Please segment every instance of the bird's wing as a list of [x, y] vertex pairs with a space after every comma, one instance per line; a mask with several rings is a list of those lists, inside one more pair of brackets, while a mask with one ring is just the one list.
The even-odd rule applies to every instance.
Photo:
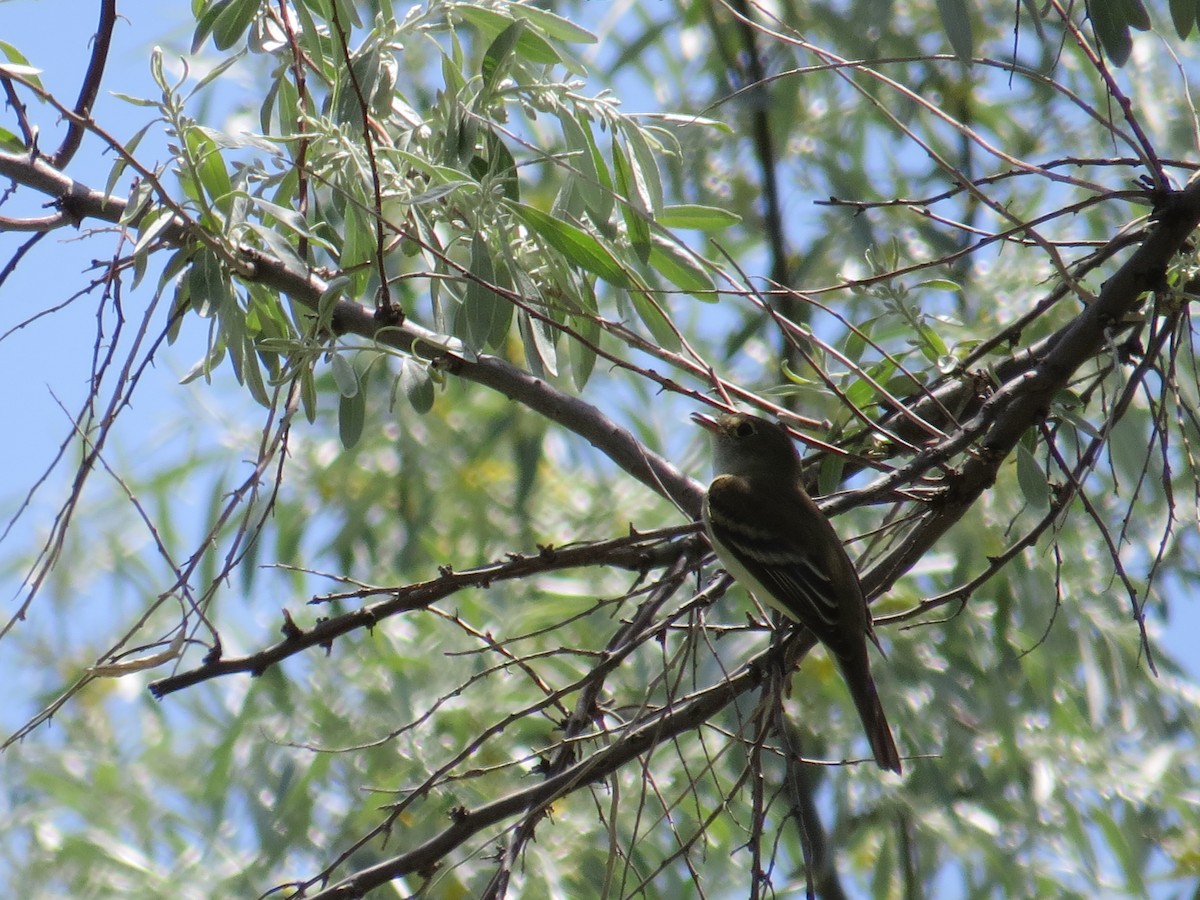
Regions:
[[848, 583], [857, 589], [857, 576], [830, 524], [809, 499], [793, 488], [786, 504], [780, 504], [778, 494], [767, 507], [742, 478], [721, 475], [710, 485], [705, 507], [705, 519], [719, 555], [735, 577], [740, 578], [753, 593], [810, 628], [822, 640], [836, 639], [842, 627], [847, 603], [862, 604], [861, 593], [854, 597], [842, 597]]

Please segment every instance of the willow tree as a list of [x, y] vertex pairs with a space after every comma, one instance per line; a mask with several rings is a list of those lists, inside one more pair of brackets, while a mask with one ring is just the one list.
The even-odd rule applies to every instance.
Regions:
[[[77, 101], [57, 96], [39, 76], [59, 63], [3, 48], [6, 279], [33, 266], [49, 273], [79, 237], [96, 263], [56, 297], [5, 296], [15, 323], [53, 317], [95, 329], [89, 387], [43, 477], [14, 492], [5, 567], [24, 576], [0, 635], [24, 688], [4, 758], [7, 879], [19, 894], [359, 897], [379, 887], [438, 896], [727, 896], [1140, 895], [1197, 877], [1196, 684], [1160, 640], [1195, 582], [1197, 374], [1190, 313], [1200, 216], [1191, 34], [1197, 4], [1026, 3], [574, 4], [433, 1], [403, 12], [384, 2], [195, 0], [193, 43], [138, 56], [105, 1]], [[803, 445], [806, 480], [856, 560], [884, 649], [873, 666], [905, 760], [902, 777], [876, 769], [835, 668], [805, 630], [775, 619], [717, 567], [697, 522], [709, 459], [689, 411], [737, 408], [779, 418]], [[93, 110], [116, 63], [148, 74], [117, 130]], [[183, 346], [200, 353], [177, 387], [169, 363]], [[167, 391], [170, 412], [138, 412], [145, 391]], [[110, 167], [92, 182], [78, 176], [85, 161]]]

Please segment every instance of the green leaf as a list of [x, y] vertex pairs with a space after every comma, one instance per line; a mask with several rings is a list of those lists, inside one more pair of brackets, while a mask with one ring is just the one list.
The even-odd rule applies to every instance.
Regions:
[[681, 340], [669, 319], [659, 306], [649, 295], [648, 290], [634, 287], [628, 294], [641, 320], [661, 347], [670, 352], [676, 352], [682, 348]]
[[720, 208], [695, 204], [683, 204], [664, 207], [658, 218], [658, 223], [667, 228], [679, 228], [706, 231], [718, 231], [741, 222], [742, 218], [736, 214]]
[[315, 422], [318, 404], [317, 397], [316, 380], [311, 366], [304, 365], [300, 366], [300, 393], [303, 410], [307, 421], [311, 424]]
[[703, 301], [713, 303], [717, 302], [716, 289], [715, 284], [709, 274], [686, 249], [664, 239], [655, 237], [650, 251], [649, 262], [652, 267], [678, 287]]
[[404, 393], [407, 400], [417, 414], [422, 415], [426, 413], [431, 409], [435, 399], [434, 385], [426, 366], [407, 358], [402, 358], [399, 379], [400, 386]]
[[105, 194], [112, 194], [117, 182], [127, 165], [128, 158], [132, 157], [137, 147], [153, 123], [151, 122], [141, 128], [124, 144], [125, 155], [118, 157], [111, 170], [104, 189]]
[[342, 395], [339, 400], [338, 413], [339, 438], [346, 449], [354, 447], [362, 436], [365, 420], [365, 391], [360, 390], [352, 396]]
[[[239, 41], [252, 22], [261, 5], [261, 0], [230, 0], [220, 8], [212, 22], [212, 31], [214, 44], [218, 50], [227, 50]], [[200, 26], [198, 22], [197, 35], [200, 31]]]
[[13, 45], [0, 39], [0, 50], [10, 65], [3, 66], [6, 70], [15, 74], [20, 74], [28, 82], [39, 89], [44, 90], [41, 80], [37, 76], [41, 70], [31, 65], [29, 60]]
[[1151, 29], [1151, 20], [1142, 0], [1120, 0], [1125, 10], [1125, 20], [1131, 27], [1140, 31], [1147, 31]]
[[1033, 455], [1022, 442], [1017, 447], [1017, 479], [1024, 498], [1033, 507], [1038, 510], [1049, 508], [1050, 490], [1042, 469]]
[[948, 354], [948, 349], [944, 341], [935, 329], [922, 322], [916, 327], [920, 338], [919, 345], [922, 353], [930, 362], [936, 363]]
[[651, 249], [650, 242], [650, 230], [648, 218], [648, 203], [630, 162], [625, 155], [619, 142], [615, 138], [612, 142], [612, 155], [617, 189], [621, 196], [625, 198], [621, 205], [621, 212], [626, 225], [627, 236], [638, 259], [643, 263], [648, 261]]
[[188, 128], [185, 136], [190, 158], [201, 185], [210, 198], [224, 214], [228, 215], [232, 205], [232, 185], [222, 157], [216, 143], [200, 127]]
[[495, 270], [486, 241], [480, 233], [473, 235], [469, 271], [476, 277], [467, 281], [463, 303], [458, 315], [456, 332], [473, 349], [478, 350], [499, 345], [508, 331], [512, 314], [512, 305], [488, 286], [496, 281]]
[[489, 97], [505, 75], [517, 41], [526, 28], [527, 23], [525, 19], [519, 18], [506, 27], [491, 43], [485, 52], [481, 65], [481, 73], [484, 80], [480, 97]]
[[634, 176], [638, 181], [639, 191], [648, 207], [648, 213], [655, 218], [660, 214], [663, 204], [663, 190], [656, 157], [641, 129], [631, 126], [622, 129], [631, 150]]
[[1196, 23], [1198, 10], [1196, 0], [1170, 0], [1169, 4], [1172, 21], [1178, 36], [1181, 40], [1187, 38]]
[[928, 288], [933, 290], [961, 293], [963, 288], [958, 283], [948, 279], [929, 279], [920, 282], [913, 286], [914, 289], [919, 288]]
[[173, 212], [168, 207], [157, 207], [141, 218], [138, 224], [139, 232], [139, 237], [133, 249], [133, 256], [140, 254], [172, 225], [174, 220]]
[[824, 496], [835, 493], [840, 489], [846, 459], [836, 454], [828, 453], [822, 458], [818, 471], [818, 490], [820, 495]]
[[625, 288], [632, 286], [628, 275], [616, 259], [595, 237], [575, 226], [558, 220], [536, 208], [520, 203], [509, 201], [507, 206], [532, 230], [574, 264], [602, 278], [615, 286]]
[[1123, 66], [1128, 59], [1132, 48], [1128, 22], [1118, 11], [1118, 3], [1113, 0], [1090, 0], [1087, 5], [1089, 16], [1101, 44], [1113, 63], [1118, 67]]
[[569, 156], [566, 161], [578, 174], [573, 176], [573, 184], [596, 221], [607, 222], [611, 215], [614, 203], [613, 190], [613, 180], [596, 146], [588, 123], [577, 120], [570, 110], [564, 106], [556, 111]]
[[195, 256], [185, 278], [185, 289], [191, 306], [202, 318], [220, 314], [233, 299], [232, 287], [228, 277], [216, 256], [211, 250], [203, 249]]
[[969, 7], [966, 0], [937, 0], [938, 12], [950, 43], [960, 60], [969, 63], [973, 57], [973, 37]]
[[[564, 62], [555, 48], [535, 31], [523, 28], [516, 43], [516, 49], [519, 57], [539, 65], [549, 65]], [[455, 10], [465, 20], [476, 26], [486, 35], [498, 35], [514, 22], [514, 18], [477, 5], [465, 4], [457, 4]], [[525, 11], [522, 7], [521, 12], [524, 17]]]
[[27, 151], [24, 141], [17, 135], [7, 129], [0, 128], [0, 150], [10, 153], [17, 154], [22, 153]]
[[359, 393], [360, 386], [357, 374], [353, 366], [347, 359], [344, 354], [335, 352], [331, 356], [330, 361], [332, 374], [340, 395], [344, 397], [352, 397]]
[[577, 390], [582, 391], [590, 378], [597, 358], [593, 347], [598, 346], [601, 338], [601, 327], [594, 318], [587, 316], [572, 316], [569, 321], [573, 329], [579, 334], [583, 341], [572, 337], [568, 339], [568, 357], [571, 367], [572, 380]]
[[593, 44], [597, 42], [596, 35], [562, 17], [536, 6], [521, 6], [520, 15], [528, 19], [531, 24], [551, 38], [566, 43], [574, 43]]
[[531, 371], [538, 377], [545, 378], [547, 373], [553, 376], [558, 374], [557, 351], [555, 340], [556, 334], [553, 326], [523, 310], [518, 313], [518, 325], [525, 353], [527, 363]]
[[344, 207], [345, 213], [343, 237], [339, 262], [342, 271], [352, 279], [353, 288], [349, 293], [355, 296], [363, 294], [369, 274], [367, 263], [372, 261], [375, 249], [375, 236], [373, 230], [367, 224], [365, 215], [353, 204], [349, 203]]
[[271, 408], [271, 400], [263, 379], [260, 366], [261, 362], [254, 341], [250, 336], [244, 336], [243, 363], [242, 371], [244, 376], [244, 382], [254, 400], [265, 408]]

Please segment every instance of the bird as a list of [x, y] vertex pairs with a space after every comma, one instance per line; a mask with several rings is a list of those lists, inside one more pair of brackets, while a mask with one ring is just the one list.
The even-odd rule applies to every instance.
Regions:
[[880, 649], [858, 574], [828, 518], [820, 510], [803, 487], [800, 455], [786, 428], [775, 422], [745, 413], [724, 414], [714, 418], [695, 412], [691, 418], [712, 435], [714, 477], [705, 493], [702, 512], [709, 541], [725, 569], [751, 593], [805, 627], [830, 651], [846, 683], [879, 768], [902, 773], [900, 757], [871, 673], [867, 644], [868, 638]]

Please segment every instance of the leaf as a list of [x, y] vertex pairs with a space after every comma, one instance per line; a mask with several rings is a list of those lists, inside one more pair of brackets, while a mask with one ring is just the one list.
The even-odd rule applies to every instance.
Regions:
[[572, 22], [553, 13], [532, 5], [521, 6], [520, 15], [528, 19], [531, 24], [551, 38], [566, 43], [573, 43], [594, 44], [598, 40], [596, 35]]
[[578, 391], [582, 391], [590, 378], [597, 358], [593, 347], [598, 345], [601, 338], [601, 329], [599, 323], [591, 316], [571, 316], [570, 323], [583, 340], [572, 337], [568, 339], [568, 358], [570, 362], [573, 383]]
[[1172, 21], [1178, 36], [1181, 40], [1187, 38], [1197, 21], [1197, 3], [1193, 0], [1170, 0], [1169, 4]]
[[1049, 507], [1050, 492], [1044, 473], [1033, 455], [1022, 442], [1017, 447], [1017, 479], [1024, 498], [1035, 509], [1045, 509]]
[[271, 401], [263, 380], [260, 366], [261, 362], [253, 339], [247, 334], [244, 339], [243, 365], [242, 369], [246, 385], [255, 401], [265, 408], [271, 408]]
[[822, 458], [818, 471], [818, 492], [823, 496], [835, 493], [840, 489], [845, 465], [844, 458], [832, 453], [828, 453]]
[[303, 410], [307, 421], [311, 424], [315, 422], [318, 404], [317, 399], [316, 380], [314, 376], [312, 366], [302, 365], [300, 369], [300, 394]]
[[[253, 21], [261, 5], [261, 0], [229, 0], [217, 13], [212, 23], [212, 31], [214, 44], [218, 50], [227, 50], [240, 39]], [[196, 31], [200, 31], [199, 23]]]
[[1133, 28], [1140, 31], [1148, 31], [1151, 27], [1151, 20], [1142, 0], [1120, 0], [1125, 9], [1125, 21]]
[[655, 237], [650, 251], [649, 262], [652, 267], [678, 287], [705, 302], [715, 303], [717, 300], [715, 284], [709, 274], [686, 249], [664, 239]]
[[481, 65], [481, 71], [483, 79], [483, 86], [480, 96], [485, 98], [491, 95], [505, 75], [517, 41], [526, 28], [527, 23], [525, 19], [519, 18], [506, 27], [492, 42], [485, 52]]
[[473, 236], [469, 271], [475, 277], [467, 281], [463, 302], [456, 323], [456, 332], [472, 348], [478, 350], [499, 344], [507, 332], [512, 313], [512, 305], [486, 285], [495, 283], [495, 270], [485, 238], [478, 232]]
[[1128, 22], [1117, 11], [1118, 3], [1113, 0], [1090, 0], [1087, 5], [1089, 17], [1101, 44], [1113, 63], [1118, 67], [1123, 66], [1128, 59], [1132, 48]]
[[567, 150], [571, 153], [567, 162], [578, 174], [573, 173], [572, 186], [576, 189], [596, 221], [608, 221], [614, 205], [613, 182], [603, 158], [598, 151], [587, 123], [578, 121], [565, 106], [558, 109], [558, 117]]
[[641, 320], [662, 348], [671, 352], [676, 352], [682, 348], [681, 340], [669, 319], [645, 289], [634, 288], [628, 293]]
[[13, 45], [0, 39], [0, 51], [9, 62], [2, 67], [10, 73], [21, 75], [27, 82], [40, 90], [45, 90], [41, 80], [36, 76], [42, 71], [31, 65], [28, 59]]
[[191, 306], [201, 317], [208, 317], [219, 314], [233, 298], [232, 288], [228, 278], [215, 254], [211, 250], [205, 249], [196, 254], [185, 278], [187, 295]]
[[932, 290], [938, 290], [950, 292], [962, 293], [962, 287], [958, 283], [948, 279], [929, 279], [916, 283], [912, 288], [928, 288]]
[[508, 201], [508, 205], [525, 224], [573, 263], [618, 287], [627, 288], [632, 284], [630, 278], [612, 254], [594, 237], [576, 226], [558, 220], [540, 210], [522, 203]]
[[973, 57], [973, 36], [969, 8], [966, 0], [937, 0], [937, 8], [949, 41], [959, 59], [969, 64]]
[[335, 384], [341, 397], [354, 397], [360, 390], [359, 380], [353, 366], [342, 353], [333, 353], [330, 360], [331, 368]]
[[[18, 135], [6, 129], [0, 128], [0, 150], [10, 153], [17, 154], [28, 151], [23, 141]], [[106, 193], [112, 193], [110, 188]]]
[[[515, 49], [520, 57], [538, 65], [552, 65], [556, 63], [565, 63], [555, 48], [535, 31], [530, 29], [523, 29], [518, 38]], [[458, 4], [455, 11], [461, 15], [463, 19], [474, 25], [487, 35], [498, 35], [514, 22], [514, 18], [477, 5], [467, 4]]]
[[344, 447], [349, 450], [356, 445], [361, 437], [365, 421], [365, 391], [358, 391], [352, 396], [341, 396], [339, 401], [338, 416], [339, 437]]
[[138, 224], [140, 234], [132, 252], [135, 256], [141, 253], [170, 227], [174, 221], [174, 214], [168, 207], [157, 207], [141, 218]]
[[426, 413], [431, 409], [435, 399], [434, 385], [429, 373], [427, 367], [411, 359], [402, 358], [399, 376], [399, 382], [407, 400], [417, 414], [422, 415]]
[[706, 231], [718, 231], [741, 222], [742, 218], [736, 214], [720, 208], [695, 204], [665, 206], [658, 218], [658, 223], [667, 228], [679, 228]]
[[657, 160], [644, 134], [639, 128], [630, 126], [622, 130], [632, 151], [633, 169], [635, 177], [639, 182], [639, 191], [647, 205], [649, 214], [656, 218], [659, 214], [663, 205], [663, 190], [657, 164]]
[[621, 205], [622, 215], [626, 225], [627, 236], [638, 259], [643, 263], [648, 261], [651, 249], [650, 243], [649, 206], [644, 193], [644, 187], [636, 175], [632, 163], [625, 155], [619, 141], [614, 138], [612, 144], [612, 156], [617, 189], [624, 200]]
[[223, 213], [228, 214], [232, 205], [232, 185], [222, 157], [216, 143], [200, 128], [194, 127], [187, 130], [185, 138], [191, 160], [201, 185], [211, 199]]

